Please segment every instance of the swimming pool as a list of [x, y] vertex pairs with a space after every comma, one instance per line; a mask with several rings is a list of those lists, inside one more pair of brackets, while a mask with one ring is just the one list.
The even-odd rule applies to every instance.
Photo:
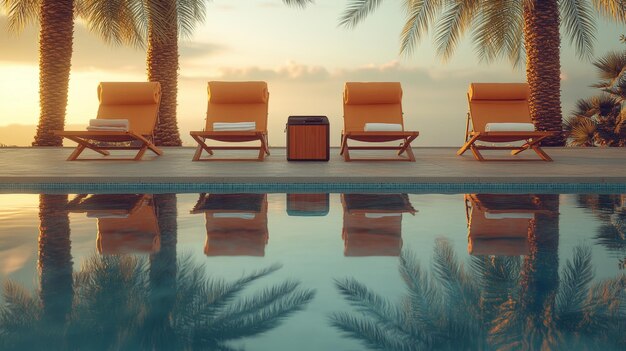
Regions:
[[0, 194], [0, 279], [3, 283], [0, 348], [10, 349], [68, 349], [190, 349], [301, 350], [534, 349], [542, 346], [552, 349], [624, 349], [626, 321], [626, 195], [614, 194], [545, 194], [269, 193], [185, 193], [177, 194]]

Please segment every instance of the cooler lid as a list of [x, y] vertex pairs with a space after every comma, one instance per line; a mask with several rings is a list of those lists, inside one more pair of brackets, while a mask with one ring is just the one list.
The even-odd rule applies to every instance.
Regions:
[[288, 119], [287, 125], [327, 125], [329, 124], [327, 116], [289, 116]]

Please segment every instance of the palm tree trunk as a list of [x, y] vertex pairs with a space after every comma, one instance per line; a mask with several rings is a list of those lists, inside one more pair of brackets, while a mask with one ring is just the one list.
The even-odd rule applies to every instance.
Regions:
[[43, 315], [45, 320], [53, 324], [63, 325], [72, 308], [73, 292], [73, 265], [71, 251], [70, 226], [68, 213], [65, 208], [67, 203], [67, 195], [48, 195], [40, 194], [39, 214], [40, 222], [38, 267], [40, 272], [40, 296], [43, 306]]
[[530, 89], [530, 96], [529, 100], [531, 116], [538, 130], [553, 131], [560, 131], [557, 136], [545, 139], [542, 144], [548, 146], [565, 146], [565, 139], [562, 126], [562, 116], [560, 95], [560, 36], [559, 29], [560, 25], [558, 0], [533, 0], [529, 2], [525, 2], [523, 11], [525, 44], [527, 59], [526, 69], [528, 82]]
[[182, 145], [177, 124], [177, 99], [178, 53], [177, 5], [175, 0], [149, 0], [148, 5], [149, 16], [148, 21], [148, 41], [147, 60], [148, 80], [160, 82], [162, 91], [159, 114], [159, 121], [155, 135], [155, 144], [166, 146], [178, 146]]
[[39, 74], [40, 116], [33, 146], [62, 146], [62, 138], [53, 134], [54, 130], [64, 130], [71, 62], [73, 39], [73, 11], [74, 5], [73, 0], [43, 0], [39, 11], [40, 21], [39, 54]]

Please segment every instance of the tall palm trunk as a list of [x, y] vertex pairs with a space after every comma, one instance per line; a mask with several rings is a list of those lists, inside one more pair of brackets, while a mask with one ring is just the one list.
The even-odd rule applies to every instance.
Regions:
[[539, 199], [545, 207], [551, 210], [552, 214], [537, 214], [535, 218], [534, 229], [529, 232], [530, 253], [525, 259], [523, 266], [521, 284], [521, 300], [526, 322], [525, 343], [529, 350], [544, 350], [553, 349], [555, 340], [553, 327], [555, 324], [553, 319], [557, 293], [559, 285], [559, 258], [558, 254], [559, 238], [559, 195], [540, 195]]
[[40, 296], [43, 307], [43, 319], [53, 325], [63, 325], [71, 310], [73, 297], [73, 265], [71, 251], [70, 226], [68, 213], [65, 207], [67, 203], [67, 195], [49, 195], [41, 194], [39, 208], [40, 229], [39, 238], [39, 254], [38, 263], [40, 274]]
[[532, 3], [526, 2], [523, 8], [525, 45], [527, 60], [526, 69], [528, 83], [530, 87], [530, 112], [533, 120], [538, 130], [555, 131], [560, 132], [557, 136], [545, 139], [542, 144], [548, 146], [565, 146], [565, 140], [562, 128], [562, 116], [560, 96], [560, 36], [559, 29], [560, 25], [558, 0], [533, 0]]
[[[178, 146], [182, 145], [177, 124], [177, 91], [178, 61], [179, 57], [178, 52], [177, 6], [175, 0], [149, 0], [148, 5], [149, 16], [148, 21], [148, 41], [147, 60], [148, 80], [159, 82], [161, 86], [162, 92], [159, 114], [159, 121], [155, 135], [155, 141], [156, 145], [173, 146]], [[160, 28], [165, 35], [156, 35], [155, 27]]]
[[53, 130], [60, 130], [64, 129], [71, 61], [73, 40], [73, 10], [74, 4], [73, 0], [42, 0], [39, 13], [40, 19], [39, 56], [39, 74], [40, 116], [33, 146], [62, 146], [62, 138], [53, 134]]

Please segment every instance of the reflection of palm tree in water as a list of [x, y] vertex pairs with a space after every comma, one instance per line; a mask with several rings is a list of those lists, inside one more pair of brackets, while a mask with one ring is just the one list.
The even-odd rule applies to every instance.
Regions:
[[67, 195], [49, 195], [41, 194], [40, 198], [39, 211], [40, 225], [39, 242], [39, 256], [38, 265], [40, 272], [40, 295], [43, 311], [43, 318], [51, 323], [63, 323], [71, 310], [73, 291], [72, 287], [73, 283], [72, 275], [73, 271], [73, 265], [71, 253], [70, 226], [68, 213], [66, 209]]
[[[407, 293], [400, 304], [391, 303], [353, 279], [338, 280], [336, 284], [340, 291], [360, 313], [336, 313], [330, 316], [332, 324], [348, 335], [362, 341], [370, 348], [380, 350], [411, 350], [430, 349], [453, 350], [487, 350], [587, 348], [601, 347], [608, 350], [623, 349], [626, 345], [626, 337], [622, 334], [626, 324], [626, 275], [602, 282], [593, 282], [590, 248], [576, 248], [572, 261], [567, 262], [559, 277], [557, 270], [558, 220], [557, 218], [537, 217], [535, 235], [530, 254], [522, 260], [516, 257], [481, 256], [472, 257], [468, 270], [459, 262], [449, 243], [443, 240], [438, 241], [435, 250], [432, 276], [422, 269], [414, 256], [405, 252], [400, 259], [400, 271], [407, 286]], [[543, 201], [559, 200], [548, 196]]]
[[[305, 307], [314, 295], [313, 291], [300, 288], [299, 282], [288, 280], [252, 294], [245, 291], [249, 285], [277, 270], [279, 265], [248, 274], [232, 282], [207, 277], [205, 268], [192, 262], [189, 258], [178, 260], [176, 254], [176, 195], [155, 195], [162, 239], [160, 252], [152, 255], [149, 262], [130, 256], [92, 256], [76, 275], [72, 291], [71, 260], [69, 248], [69, 222], [61, 204], [65, 205], [66, 196], [54, 196], [42, 197], [42, 234], [40, 240], [41, 256], [42, 292], [38, 298], [12, 282], [6, 282], [4, 291], [5, 305], [0, 307], [0, 349], [77, 349], [84, 350], [139, 349], [190, 349], [194, 348], [224, 350], [230, 349], [226, 342], [260, 334], [276, 327], [287, 317]], [[54, 316], [55, 324], [44, 323], [48, 315]], [[60, 270], [63, 274], [53, 274], [52, 267], [66, 267]], [[62, 227], [68, 230], [57, 233]]]
[[626, 262], [626, 195], [591, 194], [578, 195], [577, 201], [580, 205], [591, 210], [594, 215], [603, 221], [595, 236], [596, 242], [604, 246], [612, 254], [618, 257], [618, 264], [620, 269], [624, 269]]

